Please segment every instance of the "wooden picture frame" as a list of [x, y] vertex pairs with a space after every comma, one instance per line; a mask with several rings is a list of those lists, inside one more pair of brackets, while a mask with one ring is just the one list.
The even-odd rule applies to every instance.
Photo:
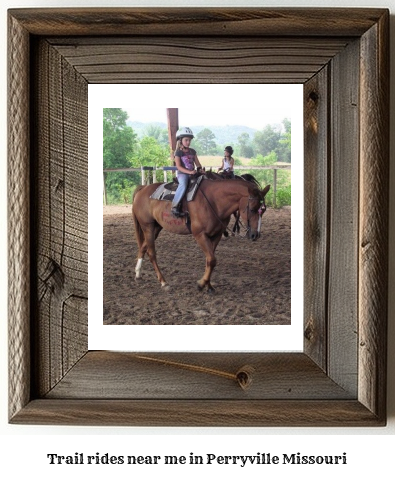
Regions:
[[[133, 9], [13, 9], [9, 13], [9, 421], [20, 424], [166, 426], [383, 426], [386, 422], [386, 358], [389, 130], [389, 14], [387, 9]], [[133, 83], [304, 83], [305, 167], [305, 258], [304, 353], [159, 353], [141, 354], [87, 350], [87, 84], [124, 82]]]

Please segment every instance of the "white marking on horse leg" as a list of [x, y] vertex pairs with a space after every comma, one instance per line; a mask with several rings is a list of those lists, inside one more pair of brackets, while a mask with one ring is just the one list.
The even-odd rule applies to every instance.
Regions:
[[141, 258], [140, 257], [137, 261], [136, 267], [135, 269], [136, 275], [136, 279], [142, 278], [141, 277], [141, 271], [143, 259]]
[[161, 284], [162, 288], [167, 291], [168, 290], [170, 290], [170, 286], [164, 281], [162, 281]]

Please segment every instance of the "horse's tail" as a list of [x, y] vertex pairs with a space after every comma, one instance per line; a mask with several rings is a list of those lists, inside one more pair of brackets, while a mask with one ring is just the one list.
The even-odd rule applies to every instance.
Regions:
[[[138, 219], [135, 212], [135, 208], [133, 207], [132, 207], [132, 212], [135, 229], [135, 232], [138, 245], [140, 250], [144, 241], [144, 234]], [[135, 190], [133, 196], [133, 205], [134, 207], [134, 203], [137, 192], [141, 190], [144, 186], [140, 185]]]

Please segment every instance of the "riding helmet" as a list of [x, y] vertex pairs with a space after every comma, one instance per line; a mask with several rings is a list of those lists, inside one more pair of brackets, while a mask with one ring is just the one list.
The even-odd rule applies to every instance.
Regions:
[[234, 154], [232, 153], [234, 152], [232, 147], [230, 146], [226, 146], [225, 149], [225, 151], [229, 152], [230, 155]]
[[193, 138], [194, 138], [194, 135], [191, 129], [187, 127], [182, 127], [184, 128], [179, 129], [176, 134], [176, 139], [178, 140], [184, 137]]

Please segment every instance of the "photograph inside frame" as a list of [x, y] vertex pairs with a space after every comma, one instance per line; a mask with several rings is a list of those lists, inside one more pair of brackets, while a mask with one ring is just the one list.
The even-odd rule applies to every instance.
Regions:
[[[295, 204], [303, 205], [303, 166], [302, 85], [221, 85], [194, 85], [194, 94], [190, 94], [190, 85], [89, 85], [96, 93], [89, 95], [89, 109], [94, 108], [98, 126], [101, 112], [102, 128], [94, 144], [102, 144], [101, 192], [96, 188], [95, 202], [102, 200], [102, 324], [106, 326], [184, 325], [247, 326], [289, 326], [296, 321], [291, 309], [299, 308], [298, 315], [302, 316], [301, 299], [291, 308], [292, 289], [302, 298], [303, 272], [301, 257], [303, 234], [303, 206], [291, 215], [291, 164], [294, 163], [292, 198]], [[176, 101], [177, 108], [167, 108], [175, 99], [184, 97], [187, 101]], [[99, 161], [95, 158], [94, 169], [98, 179]], [[299, 254], [290, 254], [298, 246]], [[99, 274], [92, 274], [96, 283]]]

